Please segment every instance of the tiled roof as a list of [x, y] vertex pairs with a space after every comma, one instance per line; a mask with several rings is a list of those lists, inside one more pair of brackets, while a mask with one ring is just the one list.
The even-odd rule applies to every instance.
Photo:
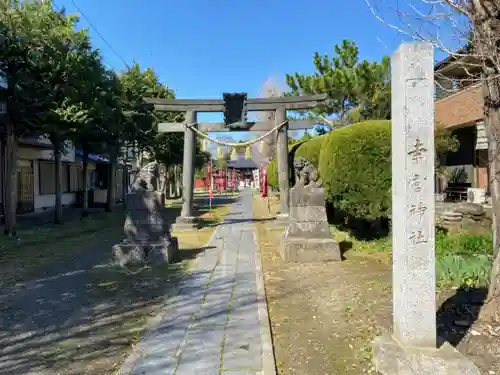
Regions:
[[240, 169], [258, 169], [259, 167], [257, 163], [253, 160], [239, 159], [240, 160], [233, 161], [229, 161], [227, 165], [229, 168]]

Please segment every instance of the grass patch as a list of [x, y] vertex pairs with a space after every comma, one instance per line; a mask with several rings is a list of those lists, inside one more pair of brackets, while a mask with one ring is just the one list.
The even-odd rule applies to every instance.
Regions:
[[[49, 267], [79, 256], [83, 254], [93, 247], [109, 247], [123, 235], [123, 225], [126, 209], [122, 206], [117, 206], [112, 213], [100, 212], [81, 219], [71, 220], [58, 225], [54, 224], [47, 224], [34, 228], [19, 230], [16, 237], [0, 236], [0, 269], [1, 275], [0, 286], [10, 285], [40, 276]], [[201, 204], [194, 214], [200, 218], [201, 229], [192, 232], [174, 233], [179, 239], [180, 247], [184, 249], [199, 249], [206, 245], [216, 226], [222, 222], [224, 217], [230, 209], [230, 205], [220, 200], [210, 213], [203, 196], [195, 197], [195, 203]], [[180, 212], [181, 200], [167, 200], [168, 220], [173, 222]]]
[[[493, 261], [492, 248], [492, 233], [478, 234], [473, 234], [455, 231], [445, 232], [437, 230], [435, 247], [436, 253], [436, 278], [439, 287], [486, 287], [489, 282], [490, 269]], [[391, 261], [392, 241], [390, 237], [385, 237], [371, 241], [359, 240], [332, 226], [332, 232], [335, 239], [341, 244], [348, 244], [346, 248], [350, 250], [350, 255], [358, 255], [362, 256], [373, 255], [386, 261]]]
[[231, 204], [224, 204], [213, 207], [210, 212], [209, 207], [205, 206], [197, 210], [199, 213], [199, 224], [201, 228], [205, 228], [213, 226], [217, 226], [223, 222], [224, 218], [229, 212], [231, 208]]
[[114, 226], [118, 221], [123, 219], [124, 212], [124, 208], [120, 206], [110, 213], [104, 212], [96, 213], [78, 220], [72, 220], [59, 224], [46, 224], [35, 228], [23, 229], [18, 231], [16, 237], [4, 236], [0, 236], [0, 260], [4, 255], [5, 251], [14, 248], [18, 249], [25, 246], [42, 245], [61, 239], [87, 234], [105, 227]]
[[384, 237], [374, 240], [369, 241], [367, 240], [361, 240], [351, 236], [348, 232], [339, 230], [335, 226], [331, 225], [331, 231], [335, 240], [341, 244], [345, 245], [347, 249], [352, 249], [351, 254], [355, 254], [360, 253], [364, 255], [371, 254], [381, 254], [383, 259], [384, 255], [390, 254], [392, 247], [392, 242], [390, 237]]
[[1, 275], [0, 285], [3, 286], [22, 281], [31, 277], [35, 277], [47, 267], [51, 265], [63, 262], [80, 255], [89, 250], [89, 248], [119, 237], [123, 223], [123, 208], [118, 208], [112, 213], [101, 213], [89, 216], [80, 220], [72, 221], [57, 225], [53, 224], [47, 224], [36, 228], [17, 231], [17, 237], [0, 237], [0, 269]]
[[443, 233], [438, 231], [436, 234], [436, 275], [439, 285], [443, 287], [447, 286], [452, 287], [487, 287], [489, 283], [489, 278], [493, 260], [493, 247], [491, 234], [471, 234], [460, 232], [455, 232]]

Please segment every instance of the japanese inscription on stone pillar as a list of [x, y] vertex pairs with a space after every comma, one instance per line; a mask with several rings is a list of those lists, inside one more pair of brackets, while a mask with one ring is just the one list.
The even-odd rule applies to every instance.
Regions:
[[435, 230], [429, 227], [429, 218], [434, 213], [429, 210], [427, 197], [435, 192], [428, 190], [434, 188], [433, 178], [434, 170], [433, 134], [428, 135], [428, 118], [425, 113], [431, 109], [426, 107], [426, 101], [422, 100], [421, 93], [427, 91], [429, 83], [426, 79], [410, 79], [406, 81], [407, 91], [405, 114], [405, 131], [407, 139], [406, 165], [408, 174], [407, 179], [407, 202], [408, 246], [416, 246], [429, 243], [430, 230]]

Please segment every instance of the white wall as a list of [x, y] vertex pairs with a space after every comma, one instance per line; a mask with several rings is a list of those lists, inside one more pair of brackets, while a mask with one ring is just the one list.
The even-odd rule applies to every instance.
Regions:
[[[20, 146], [18, 149], [18, 159], [23, 159], [34, 160], [38, 159], [49, 160], [54, 160], [53, 153], [52, 149], [41, 149], [33, 147], [25, 146]], [[66, 148], [66, 150], [63, 154], [61, 159], [65, 162], [75, 162], [75, 152], [73, 148]]]
[[[40, 177], [39, 160], [54, 160], [52, 150], [33, 147], [28, 145], [20, 145], [18, 148], [18, 158], [17, 163], [18, 167], [25, 166], [29, 166], [32, 162], [33, 168], [33, 181], [34, 203], [34, 208], [35, 212], [40, 212], [55, 207], [55, 194], [50, 194], [40, 195], [40, 185], [39, 181]], [[76, 157], [74, 149], [72, 147], [68, 147], [62, 157], [62, 161], [73, 163], [81, 163], [81, 157]], [[74, 203], [76, 199], [76, 193], [62, 193], [62, 205], [70, 205]], [[95, 201], [98, 202], [105, 203], [107, 190], [96, 190], [95, 192]], [[89, 171], [96, 170], [96, 163], [93, 161], [89, 161], [88, 166]], [[42, 143], [50, 144], [50, 141], [46, 140], [42, 140]]]
[[[55, 207], [55, 194], [49, 194], [41, 195], [39, 192], [39, 163], [38, 159], [47, 160], [54, 160], [53, 151], [49, 149], [39, 149], [34, 147], [24, 146], [20, 146], [18, 149], [18, 159], [17, 164], [18, 166], [27, 165], [31, 162], [33, 163], [34, 197], [34, 208], [35, 212], [43, 211]], [[70, 205], [74, 203], [76, 198], [76, 193], [62, 193], [62, 205]], [[75, 162], [75, 152], [73, 148], [67, 148], [65, 153], [62, 156], [62, 161], [67, 162]], [[95, 165], [92, 165], [92, 169], [95, 169]]]

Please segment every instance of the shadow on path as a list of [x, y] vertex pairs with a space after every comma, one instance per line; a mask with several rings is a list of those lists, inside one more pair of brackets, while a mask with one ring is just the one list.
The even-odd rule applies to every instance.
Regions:
[[438, 336], [456, 347], [463, 339], [473, 324], [478, 318], [480, 310], [484, 302], [488, 292], [486, 288], [458, 288], [455, 293], [443, 302], [437, 312], [436, 316], [438, 332]]

